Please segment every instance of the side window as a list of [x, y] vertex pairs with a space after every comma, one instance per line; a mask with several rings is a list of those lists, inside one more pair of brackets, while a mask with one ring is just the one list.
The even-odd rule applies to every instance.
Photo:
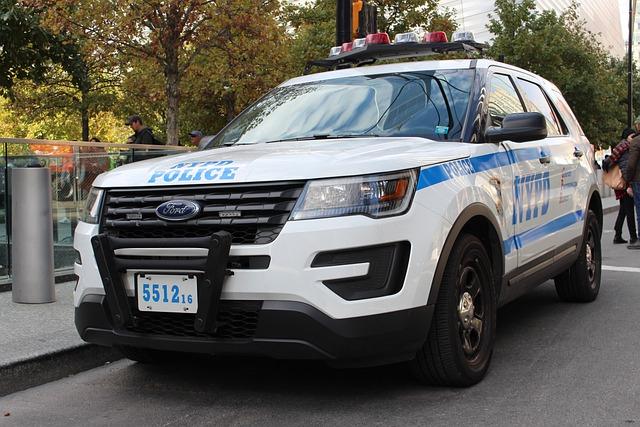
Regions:
[[550, 136], [555, 136], [563, 134], [562, 130], [559, 124], [555, 113], [540, 86], [534, 83], [519, 78], [518, 80], [521, 86], [527, 107], [529, 111], [539, 112], [545, 116], [548, 134]]
[[584, 134], [574, 114], [564, 98], [558, 90], [554, 90], [551, 97], [553, 105], [557, 108], [556, 112], [563, 130], [563, 134], [568, 135], [573, 132], [583, 135]]
[[490, 90], [489, 94], [488, 107], [490, 126], [499, 127], [502, 125], [502, 121], [507, 114], [513, 113], [524, 112], [524, 108], [513, 84], [509, 76], [501, 74], [493, 74], [490, 84]]

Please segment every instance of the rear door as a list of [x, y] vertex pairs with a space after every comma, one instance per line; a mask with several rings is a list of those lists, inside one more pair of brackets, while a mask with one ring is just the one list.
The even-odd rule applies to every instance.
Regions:
[[543, 114], [546, 120], [548, 135], [543, 144], [543, 149], [550, 157], [548, 165], [550, 193], [545, 221], [533, 237], [547, 240], [555, 247], [559, 247], [580, 235], [585, 197], [581, 195], [581, 190], [586, 185], [579, 185], [582, 173], [579, 167], [582, 161], [587, 159], [586, 152], [587, 148], [580, 146], [578, 139], [571, 135], [567, 127], [560, 117], [557, 109], [551, 101], [547, 92], [540, 83], [530, 76], [518, 76], [515, 80], [523, 97], [527, 111], [534, 111]]

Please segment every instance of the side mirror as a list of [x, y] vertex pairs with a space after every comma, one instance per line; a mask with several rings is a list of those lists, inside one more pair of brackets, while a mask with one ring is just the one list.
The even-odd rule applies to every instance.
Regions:
[[498, 143], [506, 140], [516, 142], [525, 142], [543, 139], [547, 137], [547, 130], [545, 117], [541, 113], [535, 112], [525, 112], [521, 113], [512, 113], [505, 116], [502, 122], [502, 127], [492, 127], [487, 130], [485, 134], [485, 142]]

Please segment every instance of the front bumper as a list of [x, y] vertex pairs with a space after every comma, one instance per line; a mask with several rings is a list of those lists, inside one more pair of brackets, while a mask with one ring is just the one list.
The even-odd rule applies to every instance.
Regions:
[[[98, 295], [88, 295], [75, 310], [75, 323], [80, 336], [87, 342], [109, 346], [125, 345], [171, 351], [212, 354], [236, 354], [257, 355], [283, 359], [323, 359], [340, 366], [359, 366], [383, 364], [411, 359], [426, 339], [433, 312], [433, 306], [424, 306], [381, 314], [344, 319], [333, 319], [308, 304], [291, 301], [253, 301], [257, 313], [253, 321], [244, 320], [244, 330], [235, 336], [231, 334], [208, 335], [194, 333], [187, 337], [184, 331], [172, 330], [175, 335], [148, 334], [135, 327], [121, 328], [113, 325], [105, 297]], [[227, 322], [232, 329], [240, 321], [229, 315]], [[221, 314], [226, 309], [221, 306]], [[227, 301], [227, 305], [234, 305]]]
[[[450, 225], [440, 217], [431, 213], [420, 204], [415, 203], [406, 215], [376, 220], [362, 216], [358, 216], [287, 222], [275, 241], [269, 244], [231, 244], [229, 260], [266, 260], [262, 265], [258, 262], [250, 266], [228, 267], [234, 274], [225, 278], [220, 300], [293, 301], [308, 304], [333, 319], [345, 319], [405, 310], [426, 305], [435, 268]], [[393, 242], [409, 242], [410, 248], [404, 280], [399, 290], [394, 290], [383, 296], [371, 295], [353, 295], [336, 293], [331, 287], [356, 285], [355, 280], [375, 272], [370, 261], [354, 256], [346, 258], [345, 252], [360, 248], [372, 248], [388, 245]], [[77, 308], [89, 295], [104, 295], [104, 289], [94, 253], [91, 239], [100, 233], [99, 226], [80, 222], [75, 232], [74, 247], [80, 254], [82, 261], [74, 266], [79, 279], [74, 295], [74, 304]], [[168, 268], [166, 264], [150, 270], [132, 264], [122, 278], [128, 297], [135, 297], [134, 276], [137, 272], [148, 273], [153, 272], [171, 274], [187, 270]], [[129, 253], [130, 260], [166, 257], [161, 251], [166, 251], [164, 239], [157, 239], [156, 248], [141, 248], [138, 254]], [[332, 264], [318, 257], [330, 252], [345, 261]], [[193, 256], [186, 247], [179, 250], [172, 250], [172, 254], [184, 258]]]
[[[405, 215], [376, 220], [362, 216], [358, 216], [287, 222], [276, 239], [268, 244], [234, 244], [227, 250], [228, 259], [224, 280], [212, 280], [215, 290], [205, 298], [217, 307], [201, 311], [207, 315], [201, 328], [193, 318], [168, 316], [145, 320], [136, 308], [135, 273], [192, 273], [210, 275], [226, 263], [217, 258], [209, 267], [201, 264], [213, 249], [203, 243], [179, 242], [159, 237], [154, 241], [117, 242], [112, 240], [104, 252], [109, 263], [119, 258], [108, 270], [99, 271], [99, 264], [106, 265], [95, 252], [95, 238], [100, 236], [98, 225], [80, 223], [76, 230], [74, 246], [81, 254], [81, 262], [76, 265], [76, 272], [80, 278], [74, 296], [77, 330], [85, 341], [105, 345], [125, 345], [166, 350], [215, 354], [253, 354], [281, 358], [329, 360], [338, 365], [371, 365], [410, 359], [424, 342], [429, 331], [432, 309], [426, 304], [439, 253], [450, 225], [417, 202]], [[257, 304], [256, 313], [233, 324], [234, 314], [224, 310], [234, 304]], [[256, 326], [246, 332], [248, 323]], [[370, 287], [373, 280], [380, 286]], [[119, 320], [116, 313], [126, 314]], [[110, 283], [119, 282], [115, 289]], [[102, 283], [106, 276], [110, 282]]]

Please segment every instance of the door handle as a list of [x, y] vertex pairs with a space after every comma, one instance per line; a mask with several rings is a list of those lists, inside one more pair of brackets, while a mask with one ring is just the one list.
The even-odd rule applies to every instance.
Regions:
[[583, 151], [576, 147], [573, 154], [575, 158], [580, 158], [584, 155]]
[[551, 161], [551, 155], [546, 154], [544, 153], [540, 153], [540, 155], [539, 160], [541, 164], [549, 164]]

